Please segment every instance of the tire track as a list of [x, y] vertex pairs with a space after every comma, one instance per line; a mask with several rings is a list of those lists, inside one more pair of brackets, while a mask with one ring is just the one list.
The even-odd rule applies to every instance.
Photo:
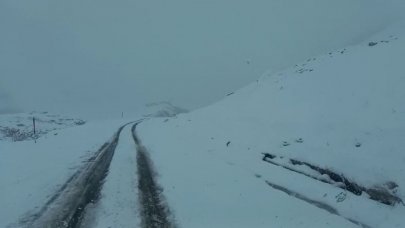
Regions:
[[362, 228], [372, 228], [372, 227], [368, 225], [351, 218], [346, 217], [341, 215], [336, 209], [329, 205], [320, 201], [313, 200], [297, 192], [295, 192], [285, 187], [278, 185], [266, 180], [265, 182], [271, 187], [276, 190], [286, 193], [288, 195], [296, 198], [312, 205], [328, 212], [337, 216], [341, 217], [346, 220]]
[[149, 154], [145, 147], [142, 144], [140, 140], [137, 136], [135, 131], [138, 123], [133, 125], [132, 130], [133, 137], [136, 144], [137, 154], [138, 185], [140, 209], [141, 217], [141, 227], [146, 228], [172, 228], [176, 227], [174, 224], [174, 219], [169, 218], [172, 216], [168, 206], [165, 202], [163, 194], [162, 195], [163, 190], [157, 183], [155, 179], [156, 175], [151, 161], [148, 155]]
[[[390, 181], [386, 182], [391, 184], [393, 186], [390, 190], [383, 187], [374, 187], [368, 188], [361, 185], [345, 177], [345, 175], [338, 173], [332, 171], [312, 164], [294, 159], [289, 158], [285, 158], [287, 162], [285, 163], [275, 160], [281, 158], [275, 155], [267, 153], [263, 153], [263, 157], [262, 160], [273, 165], [278, 166], [285, 169], [305, 176], [318, 181], [338, 187], [346, 191], [347, 190], [355, 195], [360, 196], [364, 193], [368, 194], [369, 199], [386, 205], [393, 206], [400, 204], [404, 205], [403, 200], [391, 192], [389, 191], [398, 186], [395, 182]], [[318, 176], [314, 175], [299, 169], [299, 167], [305, 166], [320, 175]], [[327, 175], [328, 179], [322, 178], [319, 176], [326, 177]]]
[[76, 228], [80, 227], [81, 222], [86, 206], [98, 200], [103, 183], [104, 180], [107, 175], [110, 164], [119, 140], [122, 129], [130, 123], [128, 123], [118, 129], [111, 141], [104, 144], [87, 162], [84, 166], [70, 177], [67, 181], [57, 192], [37, 213], [28, 216], [20, 221], [20, 225], [23, 227], [42, 228]]

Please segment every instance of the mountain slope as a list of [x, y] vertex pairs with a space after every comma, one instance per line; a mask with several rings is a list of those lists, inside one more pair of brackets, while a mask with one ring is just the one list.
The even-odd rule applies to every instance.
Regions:
[[[244, 223], [264, 228], [270, 224], [282, 224], [288, 227], [340, 227], [349, 227], [317, 210], [321, 208], [333, 214], [339, 214], [343, 221], [350, 221], [372, 227], [404, 227], [401, 215], [405, 212], [405, 208], [400, 199], [405, 199], [405, 181], [404, 176], [405, 158], [404, 149], [405, 121], [403, 62], [405, 55], [405, 32], [403, 24], [398, 24], [366, 40], [362, 43], [316, 57], [276, 74], [266, 75], [254, 83], [230, 95], [225, 99], [208, 107], [170, 119], [153, 119], [139, 125], [139, 134], [144, 144], [150, 151], [160, 176], [160, 180], [170, 205], [174, 205], [180, 224], [189, 227], [213, 225], [218, 227], [239, 224], [244, 228]], [[375, 189], [392, 194], [397, 201], [390, 206], [370, 198]], [[332, 172], [363, 188], [361, 195], [353, 194], [345, 181], [345, 187], [333, 178]], [[271, 154], [264, 158], [263, 153]], [[286, 198], [285, 192], [291, 196]]]

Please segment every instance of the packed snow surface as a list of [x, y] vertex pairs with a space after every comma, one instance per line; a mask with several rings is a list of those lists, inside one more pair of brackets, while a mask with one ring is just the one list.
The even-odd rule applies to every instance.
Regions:
[[94, 205], [91, 205], [86, 214], [83, 225], [86, 227], [109, 228], [109, 227], [124, 228], [138, 227], [140, 223], [138, 206], [139, 206], [137, 198], [138, 194], [137, 190], [138, 180], [136, 170], [136, 152], [135, 143], [132, 137], [130, 125], [123, 129], [120, 137], [119, 144], [115, 151], [113, 159], [109, 169], [109, 173], [105, 181], [101, 194], [101, 200]]

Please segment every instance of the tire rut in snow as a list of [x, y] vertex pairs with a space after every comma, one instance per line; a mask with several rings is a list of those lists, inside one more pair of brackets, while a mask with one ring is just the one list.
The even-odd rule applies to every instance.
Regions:
[[138, 181], [139, 200], [141, 212], [141, 226], [144, 228], [171, 228], [175, 227], [173, 219], [168, 218], [171, 214], [169, 209], [165, 202], [163, 194], [162, 195], [163, 189], [156, 183], [155, 178], [156, 174], [153, 168], [153, 166], [146, 149], [141, 143], [135, 132], [137, 124], [132, 127], [132, 132], [134, 140], [136, 144], [137, 150], [137, 159]]
[[[363, 194], [363, 192], [368, 194], [369, 198], [374, 201], [384, 204], [392, 206], [399, 204], [405, 205], [402, 199], [390, 192], [386, 189], [382, 187], [375, 187], [367, 188], [345, 177], [345, 175], [334, 172], [325, 168], [320, 167], [312, 164], [294, 159], [288, 158], [284, 158], [287, 162], [283, 164], [283, 163], [277, 160], [282, 158], [269, 153], [263, 153], [263, 157], [262, 160], [273, 165], [281, 167], [288, 170], [305, 176], [324, 183], [339, 187], [352, 193], [355, 195], [359, 196]], [[300, 167], [304, 167], [310, 169], [318, 174], [317, 176], [306, 171], [300, 169]], [[394, 182], [390, 181], [386, 183], [392, 183], [393, 186], [399, 186]], [[328, 179], [323, 178], [327, 175]]]
[[331, 206], [325, 203], [319, 201], [313, 200], [297, 192], [295, 192], [285, 187], [272, 183], [269, 181], [265, 181], [268, 185], [274, 189], [285, 193], [291, 196], [310, 204], [328, 212], [335, 215], [339, 216], [356, 225], [362, 228], [372, 228], [372, 227], [368, 225], [350, 218], [343, 216], [334, 208]]
[[87, 161], [86, 165], [69, 178], [68, 180], [48, 202], [42, 208], [39, 212], [22, 220], [20, 224], [27, 227], [40, 228], [75, 228], [79, 227], [86, 207], [90, 203], [95, 202], [99, 197], [103, 182], [108, 173], [109, 166], [118, 143], [120, 134], [122, 130], [126, 125], [124, 125], [115, 133], [112, 140], [101, 147], [96, 154]]

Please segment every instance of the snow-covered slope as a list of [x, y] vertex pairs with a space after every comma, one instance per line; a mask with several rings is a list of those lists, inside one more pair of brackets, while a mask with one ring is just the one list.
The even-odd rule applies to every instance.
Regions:
[[[405, 28], [401, 23], [387, 29], [357, 45], [315, 57], [276, 74], [265, 75], [254, 83], [230, 95], [218, 103], [191, 113], [179, 115], [175, 118], [149, 120], [138, 126], [138, 133], [151, 154], [160, 176], [159, 181], [179, 223], [186, 227], [348, 227], [350, 224], [341, 224], [350, 220], [373, 227], [404, 227], [405, 223], [402, 217], [405, 212], [405, 206], [399, 199], [405, 199], [405, 104], [405, 84], [403, 60], [405, 56]], [[367, 189], [378, 189], [397, 198], [395, 205], [391, 206], [369, 199], [369, 193], [362, 192], [360, 196], [338, 187], [340, 183], [328, 184], [310, 177], [331, 181], [331, 175], [317, 175], [306, 163], [333, 172]], [[267, 153], [269, 157], [263, 158], [263, 153]]]

